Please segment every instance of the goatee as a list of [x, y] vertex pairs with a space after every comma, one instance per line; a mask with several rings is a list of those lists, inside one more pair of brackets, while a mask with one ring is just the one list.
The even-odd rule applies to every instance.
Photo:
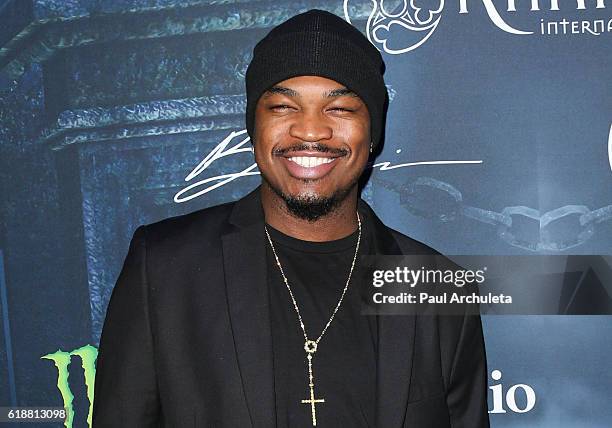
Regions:
[[264, 178], [269, 187], [279, 196], [283, 199], [288, 211], [294, 216], [308, 221], [313, 222], [324, 216], [334, 211], [345, 199], [351, 191], [353, 186], [349, 186], [346, 188], [337, 189], [332, 195], [328, 196], [306, 195], [294, 196], [286, 194], [279, 189], [272, 185]]

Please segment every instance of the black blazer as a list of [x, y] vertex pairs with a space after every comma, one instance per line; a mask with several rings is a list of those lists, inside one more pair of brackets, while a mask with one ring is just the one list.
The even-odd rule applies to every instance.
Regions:
[[[190, 428], [195, 427], [275, 427], [275, 407], [272, 348], [267, 293], [264, 223], [260, 194], [258, 188], [240, 200], [140, 227], [135, 231], [123, 267], [111, 296], [100, 341], [94, 391], [93, 428], [148, 427]], [[388, 316], [378, 316], [377, 407], [377, 428], [425, 427], [438, 428], [488, 427], [486, 362], [481, 324], [478, 316]], [[374, 254], [437, 254], [433, 249], [385, 226], [365, 202], [360, 199], [358, 208], [361, 214], [368, 217]]]

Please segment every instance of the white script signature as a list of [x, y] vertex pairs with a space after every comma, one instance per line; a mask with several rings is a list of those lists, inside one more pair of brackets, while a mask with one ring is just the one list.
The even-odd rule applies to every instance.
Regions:
[[[253, 152], [249, 137], [246, 130], [233, 131], [208, 153], [204, 159], [185, 177], [185, 181], [189, 182], [201, 177], [206, 172], [207, 168], [216, 161], [228, 156], [235, 155], [247, 152]], [[212, 176], [201, 179], [190, 184], [175, 194], [174, 199], [175, 203], [180, 203], [185, 202], [203, 195], [242, 177], [261, 174], [256, 168], [258, 164], [254, 163], [243, 170], [220, 175]], [[394, 164], [389, 161], [380, 162], [370, 165], [371, 168], [377, 168], [381, 171], [391, 170], [399, 168], [421, 165], [475, 164], [481, 164], [483, 160], [435, 160], [433, 161], [424, 161]], [[243, 136], [238, 143], [231, 145], [234, 139]]]

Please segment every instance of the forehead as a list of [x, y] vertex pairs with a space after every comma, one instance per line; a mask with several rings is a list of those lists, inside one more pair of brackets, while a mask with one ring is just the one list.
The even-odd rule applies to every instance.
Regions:
[[358, 98], [358, 95], [344, 85], [334, 80], [319, 76], [297, 76], [279, 82], [269, 88], [264, 92], [263, 97], [268, 97], [277, 94], [298, 98], [306, 94], [321, 94], [323, 98], [333, 98], [343, 96], [349, 96]]

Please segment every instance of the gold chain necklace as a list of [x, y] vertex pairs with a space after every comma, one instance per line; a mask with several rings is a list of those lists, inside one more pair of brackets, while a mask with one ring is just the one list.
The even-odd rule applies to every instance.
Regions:
[[317, 425], [315, 404], [325, 402], [324, 398], [315, 399], [314, 388], [314, 379], [312, 367], [312, 360], [317, 349], [318, 344], [330, 325], [340, 306], [347, 291], [354, 268], [360, 244], [362, 227], [359, 214], [357, 211], [358, 231], [357, 243], [350, 270], [348, 277], [340, 298], [330, 318], [318, 338], [314, 340], [309, 339], [296, 301], [276, 252], [272, 241], [266, 226], [264, 225], [265, 232], [284, 282], [288, 290], [302, 330], [305, 341], [304, 345], [308, 366], [309, 388], [309, 399], [300, 400], [302, 404], [309, 404], [311, 408], [312, 423], [314, 427]]

